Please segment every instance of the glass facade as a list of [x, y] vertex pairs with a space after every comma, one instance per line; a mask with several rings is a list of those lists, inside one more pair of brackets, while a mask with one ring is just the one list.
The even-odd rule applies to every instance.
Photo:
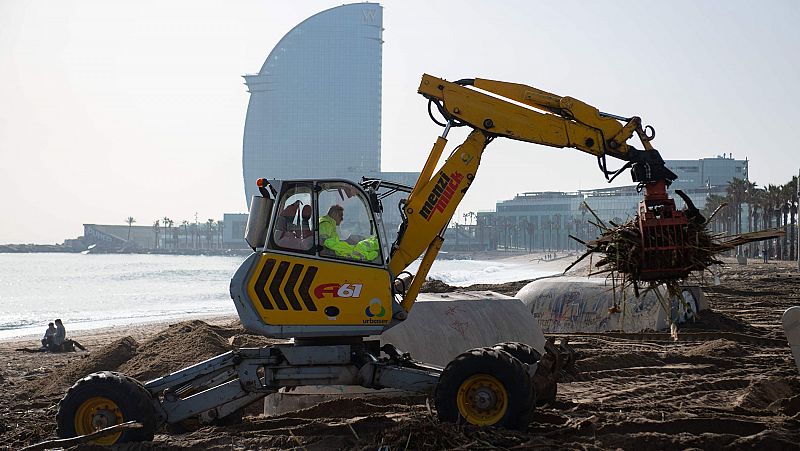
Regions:
[[299, 24], [283, 37], [268, 56], [258, 74], [244, 76], [250, 97], [245, 125], [243, 148], [243, 175], [247, 203], [257, 193], [256, 180], [263, 177], [270, 179], [342, 178], [359, 181], [362, 176], [380, 177], [380, 167], [382, 28], [382, 7], [374, 3], [361, 3], [340, 6], [318, 13]]
[[[636, 191], [636, 186], [587, 190], [573, 193], [559, 192], [528, 192], [496, 204], [496, 212], [479, 212], [475, 234], [478, 248], [492, 249], [505, 248], [548, 250], [580, 249], [570, 235], [585, 241], [597, 237], [598, 231], [594, 215], [607, 224], [611, 222], [621, 225], [636, 215], [637, 205], [644, 195]], [[748, 161], [718, 157], [695, 160], [670, 160], [665, 163], [679, 178], [668, 188], [679, 210], [685, 206], [681, 198], [674, 194], [674, 189], [682, 189], [698, 209], [705, 208], [707, 197], [712, 194], [724, 196], [729, 182], [734, 178], [747, 179]], [[583, 206], [584, 201], [591, 211]]]
[[736, 160], [725, 157], [715, 157], [696, 160], [667, 160], [667, 166], [679, 177], [672, 185], [672, 189], [697, 189], [719, 186], [726, 187], [732, 178], [748, 179], [748, 160]]

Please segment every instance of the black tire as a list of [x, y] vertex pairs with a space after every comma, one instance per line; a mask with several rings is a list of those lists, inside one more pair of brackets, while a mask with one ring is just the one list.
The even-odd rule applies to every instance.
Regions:
[[504, 351], [525, 364], [529, 364], [537, 363], [541, 358], [541, 354], [534, 348], [524, 343], [516, 342], [503, 342], [494, 346], [494, 348]]
[[63, 439], [93, 432], [93, 428], [100, 428], [134, 420], [143, 424], [142, 428], [125, 430], [118, 434], [100, 438], [94, 442], [104, 445], [110, 445], [115, 443], [149, 441], [153, 439], [156, 427], [156, 415], [150, 394], [139, 382], [132, 378], [116, 372], [105, 371], [91, 374], [75, 383], [59, 403], [59, 409], [56, 416], [57, 428], [57, 435]]
[[[530, 365], [539, 362], [542, 356], [536, 349], [524, 343], [516, 342], [503, 342], [494, 346], [495, 349], [503, 350], [519, 360], [523, 363]], [[534, 381], [535, 406], [542, 406], [552, 402], [556, 399], [557, 393], [557, 383], [549, 381], [542, 381], [537, 377]]]
[[[513, 428], [527, 425], [528, 416], [534, 403], [532, 383], [525, 366], [521, 362], [504, 351], [486, 347], [473, 349], [458, 356], [448, 364], [440, 376], [435, 393], [435, 403], [439, 419], [448, 422], [465, 422], [485, 426], [499, 426]], [[477, 406], [473, 401], [477, 400], [479, 395], [484, 402], [486, 407]]]

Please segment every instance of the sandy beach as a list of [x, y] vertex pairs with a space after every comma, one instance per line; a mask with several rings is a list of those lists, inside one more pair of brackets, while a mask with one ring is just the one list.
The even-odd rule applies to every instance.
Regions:
[[[160, 431], [153, 442], [139, 445], [136, 449], [373, 449], [386, 444], [392, 449], [662, 449], [669, 448], [726, 449], [798, 449], [800, 434], [800, 378], [780, 326], [780, 314], [791, 305], [800, 305], [800, 276], [793, 262], [752, 263], [742, 267], [730, 261], [723, 266], [720, 285], [707, 284], [704, 289], [712, 308], [695, 323], [684, 326], [676, 343], [664, 332], [629, 334], [616, 333], [576, 335], [571, 340], [580, 356], [575, 369], [560, 386], [557, 402], [535, 410], [526, 429], [515, 431], [439, 423], [422, 398], [342, 399], [276, 417], [262, 417], [260, 402], [248, 408], [241, 423], [225, 427], [207, 426], [181, 435]], [[67, 334], [90, 351], [54, 354], [21, 352], [16, 349], [36, 347], [39, 337], [1, 341], [0, 448], [15, 449], [55, 437], [55, 416], [59, 399], [72, 383], [93, 371], [116, 370], [145, 381], [238, 347], [267, 345], [273, 341], [245, 333], [234, 316], [155, 323], [129, 328], [98, 329]], [[524, 282], [495, 285], [494, 290], [513, 295]], [[573, 261], [565, 258], [541, 263], [561, 269]], [[500, 256], [513, 259], [537, 259], [536, 255]]]

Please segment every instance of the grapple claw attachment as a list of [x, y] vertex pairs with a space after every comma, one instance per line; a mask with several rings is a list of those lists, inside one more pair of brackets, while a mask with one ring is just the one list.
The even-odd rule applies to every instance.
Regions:
[[674, 201], [667, 194], [664, 180], [653, 183], [645, 184], [645, 198], [639, 203], [638, 212], [639, 227], [642, 241], [641, 252], [641, 263], [639, 280], [644, 281], [669, 280], [685, 278], [689, 274], [691, 265], [691, 249], [689, 245], [688, 227], [689, 222], [684, 212], [676, 209]]

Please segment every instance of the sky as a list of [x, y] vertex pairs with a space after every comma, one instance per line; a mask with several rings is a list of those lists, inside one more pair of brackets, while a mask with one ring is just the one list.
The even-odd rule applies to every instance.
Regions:
[[[221, 219], [223, 213], [246, 212], [241, 164], [244, 123], [249, 97], [241, 75], [257, 72], [276, 43], [297, 24], [317, 12], [343, 4], [339, 1], [307, 0], [298, 2], [242, 0], [234, 1], [0, 0], [0, 243], [52, 244], [82, 235], [84, 223], [121, 224], [131, 215], [143, 226], [167, 216], [175, 221]], [[384, 7], [382, 130], [382, 170], [387, 171], [419, 171], [441, 129], [428, 119], [426, 101], [415, 93], [423, 72], [450, 80], [479, 77], [526, 84], [558, 95], [574, 97], [612, 114], [640, 117], [658, 131], [653, 143], [665, 159], [695, 159], [731, 153], [735, 159], [749, 159], [749, 178], [760, 186], [786, 183], [800, 169], [799, 144], [791, 131], [800, 126], [800, 1], [683, 0], [509, 1], [445, 1], [385, 0]], [[497, 139], [486, 150], [475, 181], [455, 216], [471, 211], [493, 210], [496, 202], [529, 191], [571, 191], [607, 186], [594, 158], [581, 152]], [[450, 149], [467, 135], [461, 128], [449, 134]], [[630, 183], [626, 174], [615, 185]]]

